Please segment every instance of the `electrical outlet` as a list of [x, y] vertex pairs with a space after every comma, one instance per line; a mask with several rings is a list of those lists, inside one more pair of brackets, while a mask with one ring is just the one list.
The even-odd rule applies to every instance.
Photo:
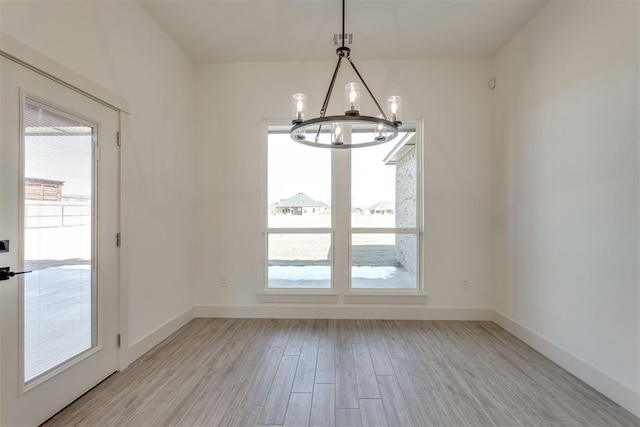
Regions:
[[466, 277], [462, 278], [462, 289], [470, 289], [470, 279]]
[[227, 276], [221, 276], [220, 279], [220, 287], [228, 287], [228, 280]]

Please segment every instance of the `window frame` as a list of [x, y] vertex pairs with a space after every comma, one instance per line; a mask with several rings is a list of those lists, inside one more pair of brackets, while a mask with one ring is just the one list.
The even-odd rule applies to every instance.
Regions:
[[[269, 137], [271, 133], [288, 132], [290, 125], [288, 121], [268, 120], [263, 121], [263, 132], [264, 138], [262, 158], [262, 177], [261, 218], [263, 234], [263, 276], [257, 298], [259, 302], [302, 302], [337, 303], [342, 294], [344, 303], [406, 304], [426, 304], [423, 255], [424, 251], [423, 233], [424, 208], [422, 176], [424, 163], [423, 150], [423, 119], [406, 121], [405, 126], [415, 131], [416, 169], [416, 227], [352, 227], [351, 220], [351, 150], [331, 150], [331, 226], [314, 228], [269, 228], [268, 223], [268, 169]], [[352, 240], [354, 234], [410, 234], [416, 236], [416, 287], [401, 289], [384, 288], [380, 289], [352, 288]], [[269, 252], [268, 243], [270, 234], [327, 234], [331, 235], [331, 288], [268, 288], [268, 262]]]

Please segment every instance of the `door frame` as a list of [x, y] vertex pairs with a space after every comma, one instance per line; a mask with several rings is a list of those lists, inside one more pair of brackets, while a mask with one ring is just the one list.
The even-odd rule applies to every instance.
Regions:
[[[127, 141], [127, 123], [130, 112], [128, 101], [119, 95], [94, 82], [62, 64], [1, 31], [0, 32], [0, 55], [57, 83], [83, 95], [116, 111], [119, 116], [120, 146]], [[118, 328], [122, 345], [117, 349], [117, 370], [124, 370], [130, 363], [128, 343], [128, 282], [123, 272], [126, 264], [124, 255], [126, 248], [123, 244], [118, 251], [118, 258], [119, 268], [117, 292], [118, 314]], [[122, 202], [122, 192], [119, 191], [118, 199], [119, 205], [118, 209], [119, 215], [120, 230], [124, 229]], [[121, 173], [122, 147], [119, 152], [120, 158], [118, 165], [118, 185], [121, 190]], [[17, 251], [22, 249], [16, 246]]]

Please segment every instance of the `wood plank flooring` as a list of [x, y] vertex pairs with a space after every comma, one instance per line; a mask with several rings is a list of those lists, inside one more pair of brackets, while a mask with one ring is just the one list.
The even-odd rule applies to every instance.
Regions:
[[46, 426], [90, 425], [102, 426], [322, 426], [640, 426], [640, 420], [491, 322], [343, 320], [195, 319], [122, 372], [113, 375], [47, 422]]

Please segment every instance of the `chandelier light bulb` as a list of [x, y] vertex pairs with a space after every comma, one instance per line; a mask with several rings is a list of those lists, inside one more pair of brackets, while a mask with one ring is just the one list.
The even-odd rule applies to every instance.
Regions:
[[344, 142], [344, 136], [342, 127], [340, 123], [332, 123], [331, 142], [334, 145], [342, 145]]
[[401, 108], [401, 96], [389, 96], [387, 102], [388, 110], [390, 114], [390, 121], [395, 123], [400, 122]]
[[360, 106], [360, 91], [358, 83], [352, 83], [354, 82], [345, 84], [345, 110], [347, 114], [355, 115], [359, 114]]
[[[386, 140], [387, 136], [387, 131], [385, 127], [381, 123], [377, 123], [379, 124], [375, 125], [373, 130], [374, 136], [374, 140], [378, 141], [382, 141]], [[384, 116], [380, 114], [381, 115], [375, 116], [380, 119], [384, 119]]]
[[293, 95], [292, 101], [293, 117], [293, 122], [299, 123], [305, 120], [306, 107], [306, 95], [299, 93]]

